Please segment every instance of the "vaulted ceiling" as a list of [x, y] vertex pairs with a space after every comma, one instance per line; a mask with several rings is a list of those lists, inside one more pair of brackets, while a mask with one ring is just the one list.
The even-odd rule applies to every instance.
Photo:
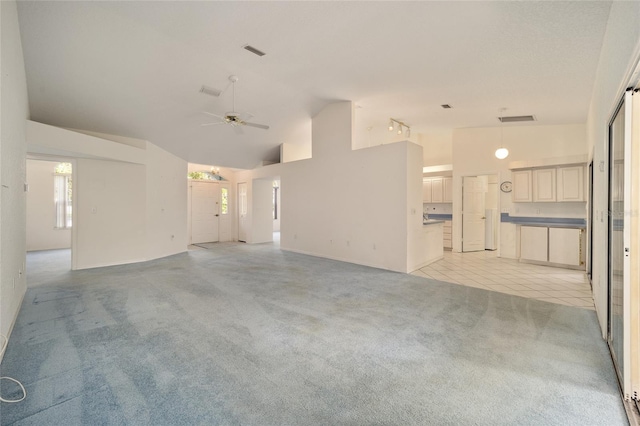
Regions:
[[[32, 120], [54, 125], [145, 139], [189, 161], [248, 169], [273, 156], [281, 143], [309, 144], [311, 136], [311, 119], [326, 103], [349, 99], [357, 104], [358, 123], [363, 127], [386, 127], [390, 116], [409, 123], [414, 133], [431, 129], [496, 126], [499, 108], [508, 107], [507, 115], [535, 114], [538, 124], [585, 123], [611, 2], [216, 2], [39, 2], [20, 1], [18, 6]], [[246, 128], [239, 136], [230, 125], [200, 126], [213, 121], [203, 111], [219, 114], [232, 110], [231, 89], [216, 98], [198, 93], [202, 85], [224, 90], [231, 74], [237, 75], [236, 110], [253, 114], [251, 121], [271, 125], [269, 130]], [[247, 43], [267, 53], [262, 58], [242, 48]], [[440, 104], [449, 104], [454, 108], [445, 110]]]

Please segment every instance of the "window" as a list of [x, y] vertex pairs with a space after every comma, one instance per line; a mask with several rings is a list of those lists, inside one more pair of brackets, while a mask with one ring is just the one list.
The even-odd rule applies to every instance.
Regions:
[[67, 229], [72, 227], [72, 188], [71, 163], [60, 163], [55, 167], [54, 182], [54, 194], [55, 216], [55, 229]]
[[221, 188], [221, 215], [225, 215], [229, 213], [228, 204], [228, 188]]

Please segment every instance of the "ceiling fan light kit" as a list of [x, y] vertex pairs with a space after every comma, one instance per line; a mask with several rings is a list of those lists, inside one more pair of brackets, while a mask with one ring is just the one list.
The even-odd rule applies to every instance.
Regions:
[[[224, 115], [220, 115], [205, 111], [203, 113], [214, 117], [220, 120], [219, 122], [209, 123], [203, 124], [203, 126], [222, 124], [228, 124], [236, 128], [239, 133], [240, 131], [240, 126], [245, 126], [268, 130], [270, 126], [263, 124], [256, 123], [245, 121], [252, 117], [250, 114], [237, 112], [235, 106], [235, 84], [239, 79], [235, 74], [228, 77], [233, 90], [232, 105], [232, 111], [224, 113]], [[201, 92], [206, 93], [202, 89]]]

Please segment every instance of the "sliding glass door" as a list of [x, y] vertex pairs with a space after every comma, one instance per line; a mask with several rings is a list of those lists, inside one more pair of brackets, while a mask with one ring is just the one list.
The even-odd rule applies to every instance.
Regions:
[[631, 138], [630, 129], [631, 93], [629, 90], [625, 95], [609, 126], [609, 210], [608, 231], [609, 235], [608, 262], [609, 267], [608, 278], [608, 342], [623, 392], [628, 389], [629, 379], [628, 365], [629, 349], [629, 278], [629, 229], [628, 216], [624, 213], [629, 211], [629, 173], [628, 161]]

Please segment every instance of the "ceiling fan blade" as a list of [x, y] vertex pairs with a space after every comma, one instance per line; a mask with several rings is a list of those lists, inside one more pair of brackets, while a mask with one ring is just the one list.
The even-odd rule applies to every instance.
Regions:
[[202, 111], [202, 113], [215, 117], [221, 120], [225, 120], [226, 119], [222, 116], [205, 111]]
[[253, 123], [244, 121], [244, 125], [257, 128], [268, 130], [270, 128], [268, 125]]
[[234, 130], [237, 135], [243, 135], [244, 133], [241, 127], [239, 126], [233, 126]]
[[206, 123], [200, 125], [202, 126], [209, 126], [223, 124], [227, 124], [224, 122], [217, 122], [213, 123]]
[[239, 118], [244, 121], [249, 120], [254, 117], [252, 114], [245, 112], [241, 112], [243, 113], [238, 113]]

